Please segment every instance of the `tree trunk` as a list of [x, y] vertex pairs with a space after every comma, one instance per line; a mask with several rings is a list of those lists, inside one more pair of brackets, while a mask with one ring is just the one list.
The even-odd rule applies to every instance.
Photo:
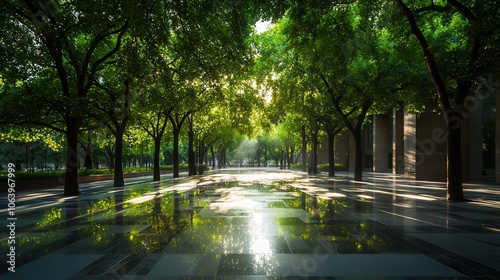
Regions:
[[286, 146], [285, 145], [284, 152], [284, 160], [283, 169], [286, 169], [288, 165], [289, 153], [288, 147]]
[[108, 146], [106, 148], [108, 155], [108, 160], [109, 168], [114, 170], [115, 168], [115, 157], [113, 149]]
[[302, 133], [301, 131], [302, 137], [302, 172], [307, 172], [307, 160], [306, 155], [307, 151], [306, 150], [307, 147], [306, 131], [305, 125], [302, 125]]
[[84, 166], [87, 169], [93, 169], [92, 161], [91, 156], [91, 155], [88, 150], [86, 152]]
[[29, 174], [30, 172], [29, 155], [29, 148], [27, 143], [24, 144], [25, 148], [25, 155], [26, 169]]
[[179, 135], [180, 131], [174, 130], [173, 137], [173, 178], [178, 178], [180, 177], [179, 172], [179, 146], [178, 148], [179, 142]]
[[223, 163], [223, 167], [226, 168], [227, 166], [227, 157], [226, 150], [224, 147], [223, 152], [223, 157], [222, 155]]
[[196, 175], [196, 162], [194, 148], [194, 139], [193, 122], [192, 117], [188, 117], [188, 128], [189, 126], [188, 133], [188, 166], [189, 176]]
[[34, 173], [35, 172], [35, 168], [34, 163], [35, 157], [32, 155], [30, 163], [31, 165], [31, 173]]
[[94, 156], [93, 162], [93, 166], [95, 166], [95, 169], [99, 169], [99, 163], [98, 156]]
[[448, 159], [447, 172], [447, 190], [446, 199], [450, 201], [464, 201], [464, 198], [462, 182], [462, 164], [461, 141], [461, 125], [455, 125], [452, 123], [447, 123], [447, 130], [448, 133], [447, 138], [447, 155]]
[[79, 187], [78, 160], [78, 133], [81, 121], [79, 118], [67, 117], [66, 121], [67, 137], [66, 167], [65, 175], [64, 192], [65, 195], [76, 195], [81, 194]]
[[91, 138], [90, 131], [88, 134], [86, 147], [85, 150], [85, 158], [84, 167], [87, 169], [93, 169], [91, 154], [92, 150], [91, 145]]
[[280, 156], [279, 161], [280, 169], [281, 169], [285, 168], [282, 166], [284, 166], [283, 162], [284, 158], [283, 160], [284, 154], [283, 149], [284, 148], [280, 147]]
[[115, 136], [115, 154], [114, 161], [115, 159], [114, 180], [114, 187], [119, 187], [124, 186], [123, 165], [123, 136], [124, 132], [122, 131], [118, 131]]
[[[178, 178], [180, 177], [179, 172], [179, 136], [181, 131], [182, 125], [186, 119], [187, 118], [188, 118], [191, 113], [189, 112], [182, 116], [180, 120], [179, 119], [177, 114], [176, 113], [175, 117], [170, 115], [168, 117], [172, 123], [173, 129], [174, 140], [173, 147], [173, 178]], [[189, 155], [189, 150], [188, 153]]]
[[328, 176], [330, 177], [334, 177], [335, 175], [335, 154], [334, 147], [335, 135], [333, 131], [328, 131], [328, 149], [329, 167]]
[[259, 147], [258, 146], [256, 154], [257, 162], [257, 166], [260, 167], [261, 167], [261, 148]]
[[281, 169], [285, 169], [286, 163], [287, 152], [286, 148], [282, 148], [281, 151]]
[[157, 137], [155, 138], [154, 139], [154, 163], [153, 180], [156, 181], [160, 181], [160, 157], [161, 141], [161, 137]]
[[361, 132], [360, 130], [351, 131], [352, 135], [353, 134], [355, 145], [355, 165], [354, 180], [357, 181], [362, 181], [362, 169], [363, 171], [362, 162], [362, 149]]
[[210, 147], [212, 158], [212, 168], [215, 169], [216, 167], [215, 157], [215, 153], [213, 147], [213, 145], [211, 146]]
[[318, 148], [318, 132], [317, 129], [314, 133], [313, 131], [312, 140], [312, 170], [311, 168], [312, 174], [318, 174], [318, 156], [317, 152]]
[[205, 147], [204, 141], [201, 141], [199, 148], [199, 159], [198, 163], [201, 165], [206, 163], [205, 157], [207, 149]]
[[[433, 83], [435, 87], [438, 99], [445, 116], [447, 127], [447, 191], [446, 198], [450, 201], [463, 201], [462, 170], [461, 139], [461, 134], [462, 106], [472, 84], [471, 80], [461, 79], [457, 79], [457, 93], [455, 97], [455, 108], [452, 108], [447, 88], [442, 78], [433, 53], [429, 45], [425, 36], [418, 26], [414, 14], [402, 0], [393, 0], [405, 16], [409, 24], [411, 31], [418, 43], [424, 56], [427, 67]], [[476, 67], [477, 59], [479, 58], [480, 42], [479, 37], [476, 37], [472, 51], [469, 57], [469, 65]], [[474, 15], [469, 13], [466, 17], [470, 20], [474, 18]]]

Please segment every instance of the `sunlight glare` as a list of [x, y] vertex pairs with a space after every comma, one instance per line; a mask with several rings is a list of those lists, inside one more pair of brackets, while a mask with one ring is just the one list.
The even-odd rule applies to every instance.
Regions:
[[262, 21], [262, 19], [259, 19], [255, 24], [255, 29], [257, 34], [260, 34], [270, 29], [271, 25], [271, 21]]
[[126, 201], [126, 203], [135, 204], [139, 204], [148, 201], [152, 200], [157, 196], [155, 195], [147, 195], [143, 196]]

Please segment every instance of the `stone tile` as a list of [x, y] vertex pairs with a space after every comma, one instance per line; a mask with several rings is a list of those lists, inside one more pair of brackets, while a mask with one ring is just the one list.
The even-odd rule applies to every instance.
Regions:
[[147, 275], [150, 276], [194, 276], [197, 268], [203, 256], [198, 254], [169, 254], [162, 257], [155, 266], [151, 268], [151, 269]]
[[[336, 178], [317, 176], [308, 177], [299, 172], [264, 169], [215, 171], [204, 177], [172, 179], [168, 177], [155, 184], [147, 177], [127, 181], [126, 187], [115, 189], [111, 182], [98, 182], [82, 185], [83, 196], [64, 198], [57, 188], [19, 193], [17, 240], [19, 244], [16, 279], [74, 279], [84, 279], [88, 277], [134, 279], [298, 279], [393, 279], [475, 279], [500, 278], [500, 217], [495, 206], [500, 196], [488, 185], [480, 185], [482, 192], [470, 191], [465, 183], [465, 194], [476, 200], [468, 203], [449, 203], [444, 201], [445, 185], [440, 183], [407, 181], [400, 175], [367, 173], [362, 183], [352, 183], [349, 173], [339, 172]], [[4, 272], [0, 278], [10, 279], [14, 276]], [[0, 238], [5, 245], [8, 236], [4, 233]]]
[[16, 272], [7, 274], [1, 275], [2, 279], [20, 279], [17, 277], [31, 277], [31, 279], [39, 279], [42, 277], [54, 279], [65, 279], [72, 275], [76, 274], [79, 271], [104, 256], [100, 254], [49, 254], [49, 255], [41, 257], [31, 262], [19, 267], [16, 267]]
[[408, 255], [404, 254], [390, 255], [385, 254], [381, 255], [368, 255], [359, 254], [355, 255], [343, 255], [349, 263], [353, 265], [361, 275], [371, 276], [392, 277], [396, 277], [400, 276], [407, 277], [459, 277], [466, 276], [458, 272], [429, 258], [425, 256], [416, 254]]

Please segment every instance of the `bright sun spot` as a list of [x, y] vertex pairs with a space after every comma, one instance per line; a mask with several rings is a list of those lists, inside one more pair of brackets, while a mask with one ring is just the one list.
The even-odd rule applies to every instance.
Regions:
[[266, 31], [270, 28], [271, 22], [272, 21], [263, 21], [260, 19], [256, 22], [255, 27], [257, 34], [259, 34]]

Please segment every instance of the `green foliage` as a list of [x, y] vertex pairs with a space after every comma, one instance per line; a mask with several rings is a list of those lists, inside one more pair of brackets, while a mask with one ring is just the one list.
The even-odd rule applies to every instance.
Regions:
[[[335, 170], [338, 171], [346, 171], [346, 168], [344, 164], [339, 163], [335, 163]], [[329, 164], [320, 164], [319, 167], [320, 170], [324, 172], [328, 172], [329, 170]]]
[[[338, 171], [345, 171], [347, 170], [344, 164], [339, 163], [335, 163], [335, 170]], [[324, 172], [328, 172], [329, 170], [329, 165], [328, 163], [326, 164], [320, 164], [318, 169]], [[291, 168], [297, 170], [301, 170], [302, 168], [302, 163], [300, 162], [291, 165]], [[307, 168], [309, 165], [310, 164], [307, 164]]]
[[62, 222], [63, 221], [62, 214], [62, 208], [53, 208], [49, 210], [45, 210], [45, 212], [41, 221], [37, 222], [37, 226], [45, 227], [43, 226], [45, 226], [57, 224]]
[[[35, 172], [33, 173], [25, 171], [16, 171], [15, 174], [15, 180], [35, 179], [56, 178], [63, 178], [65, 170], [57, 170], [59, 171], [55, 171]], [[5, 171], [0, 171], [0, 181], [5, 182], [3, 181], [7, 181], [8, 177], [8, 173]]]
[[[113, 136], [124, 132], [124, 160], [131, 163], [151, 155], [154, 147], [160, 151], [160, 162], [173, 164], [172, 121], [179, 138], [179, 162], [187, 162], [187, 130], [183, 120], [192, 124], [195, 146], [225, 153], [230, 162], [278, 160], [282, 149], [298, 151], [301, 146], [301, 128], [304, 124], [310, 133], [321, 126], [327, 132], [345, 130], [360, 131], [367, 114], [387, 113], [393, 106], [404, 105], [407, 111], [420, 112], [431, 96], [433, 88], [418, 45], [414, 43], [404, 18], [392, 2], [384, 1], [231, 1], [129, 2], [123, 1], [99, 2], [71, 1], [55, 2], [6, 0], [0, 8], [0, 52], [3, 58], [0, 62], [0, 160], [30, 165], [64, 162], [64, 151], [85, 152], [88, 158], [98, 158], [100, 162], [113, 158], [116, 141]], [[428, 41], [441, 75], [452, 99], [456, 96], [460, 86], [472, 92], [480, 76], [498, 69], [500, 44], [498, 0], [464, 1], [462, 9], [448, 5], [448, 1], [430, 1], [406, 1]], [[258, 35], [252, 25], [259, 19], [272, 19], [271, 29]], [[81, 169], [82, 175], [104, 174], [108, 169], [90, 170]], [[63, 176], [57, 171], [18, 176]], [[64, 147], [64, 142], [71, 139], [80, 142], [78, 147]], [[125, 169], [125, 172], [137, 172], [141, 169]], [[484, 137], [493, 138], [488, 130]]]
[[[15, 171], [15, 179], [18, 180], [35, 179], [58, 178], [63, 178], [65, 171], [63, 170], [48, 170], [44, 171], [29, 172], [25, 171]], [[79, 175], [83, 176], [102, 175], [113, 174], [113, 170], [106, 168], [99, 169], [80, 169]], [[152, 171], [152, 168], [136, 167], [131, 168], [123, 168], [125, 174], [130, 173], [135, 173], [139, 172]], [[8, 178], [8, 172], [4, 171], [0, 171], [0, 181], [5, 182]], [[174, 167], [171, 165], [161, 165], [159, 170], [167, 171], [171, 171]], [[185, 164], [180, 164], [179, 167], [181, 169], [187, 169], [189, 165]]]

